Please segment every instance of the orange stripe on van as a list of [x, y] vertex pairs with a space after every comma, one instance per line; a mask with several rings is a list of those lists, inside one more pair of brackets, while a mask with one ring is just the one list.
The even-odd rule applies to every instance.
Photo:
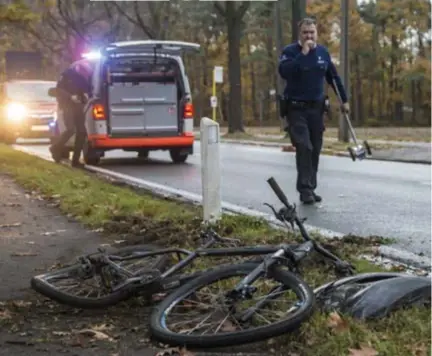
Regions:
[[129, 138], [111, 138], [105, 135], [89, 135], [88, 139], [92, 142], [92, 147], [110, 148], [133, 147], [176, 147], [189, 146], [193, 144], [194, 140], [194, 136], [163, 137]]

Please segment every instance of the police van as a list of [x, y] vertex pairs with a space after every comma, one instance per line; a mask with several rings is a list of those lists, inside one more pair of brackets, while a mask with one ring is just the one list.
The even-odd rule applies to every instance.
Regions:
[[[142, 41], [125, 41], [112, 43], [100, 51], [100, 55], [95, 58], [87, 58], [93, 64], [92, 85], [92, 92], [85, 109], [87, 138], [83, 152], [85, 164], [97, 165], [106, 151], [118, 149], [137, 152], [139, 157], [148, 157], [150, 151], [159, 150], [167, 150], [174, 163], [184, 163], [193, 152], [194, 137], [193, 126], [194, 113], [190, 87], [182, 58], [183, 53], [200, 51], [200, 44], [176, 41], [164, 41], [144, 40]], [[62, 111], [58, 109], [56, 121], [51, 127], [56, 136], [65, 130]], [[74, 136], [67, 144], [66, 157], [73, 148]]]

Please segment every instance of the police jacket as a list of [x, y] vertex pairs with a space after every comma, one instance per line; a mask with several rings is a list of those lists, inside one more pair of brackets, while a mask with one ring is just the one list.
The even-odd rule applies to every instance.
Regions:
[[285, 47], [280, 58], [278, 70], [280, 75], [286, 82], [284, 93], [286, 99], [302, 101], [323, 101], [325, 97], [324, 85], [325, 81], [334, 88], [334, 81], [339, 91], [343, 103], [348, 101], [346, 92], [342, 84], [341, 79], [337, 72], [327, 48], [321, 45], [317, 44], [315, 48], [311, 49], [307, 55], [302, 54], [302, 46], [297, 42]]
[[91, 90], [91, 86], [89, 82], [82, 76], [69, 67], [62, 73], [60, 78], [57, 83], [56, 90], [57, 88], [57, 99], [60, 105], [72, 105], [77, 104], [72, 100], [72, 96], [77, 96], [84, 104], [84, 94], [89, 95]]

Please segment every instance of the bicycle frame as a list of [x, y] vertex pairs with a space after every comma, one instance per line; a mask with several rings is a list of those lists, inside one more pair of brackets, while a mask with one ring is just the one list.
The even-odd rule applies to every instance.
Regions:
[[[102, 255], [103, 262], [110, 265], [116, 270], [125, 274], [129, 278], [123, 283], [116, 286], [114, 290], [120, 289], [132, 284], [138, 284], [137, 288], [144, 287], [157, 283], [157, 288], [164, 290], [173, 288], [181, 284], [182, 277], [191, 278], [195, 273], [169, 278], [174, 274], [182, 270], [199, 257], [216, 257], [251, 256], [266, 255], [263, 261], [247, 276], [236, 286], [233, 292], [239, 292], [257, 279], [261, 273], [272, 266], [276, 262], [281, 260], [290, 267], [296, 267], [297, 263], [303, 259], [313, 250], [334, 262], [336, 267], [352, 275], [354, 267], [350, 264], [340, 259], [311, 239], [303, 224], [304, 219], [300, 219], [296, 213], [295, 205], [290, 205], [286, 197], [274, 179], [270, 177], [267, 181], [279, 199], [286, 206], [277, 212], [271, 205], [267, 204], [273, 211], [277, 219], [281, 221], [288, 227], [288, 222], [293, 228], [296, 224], [305, 242], [292, 248], [294, 244], [281, 244], [277, 246], [254, 246], [219, 248], [211, 248], [216, 242], [235, 242], [240, 240], [225, 238], [218, 235], [213, 229], [209, 228], [201, 233], [201, 238], [210, 240], [194, 251], [181, 248], [167, 248], [154, 251], [138, 253], [127, 257], [111, 256]], [[148, 282], [144, 281], [145, 275], [141, 274], [137, 276], [118, 266], [114, 261], [124, 261], [141, 257], [146, 257], [177, 253], [180, 261], [164, 272], [156, 271], [145, 271], [152, 277], [151, 272], [157, 273], [156, 278], [152, 278]], [[179, 258], [182, 254], [188, 256], [183, 259]]]
[[[205, 232], [201, 233], [203, 237], [210, 237], [210, 240], [200, 247], [193, 251], [181, 248], [167, 248], [154, 251], [144, 252], [125, 257], [119, 257], [114, 254], [104, 258], [104, 262], [109, 264], [115, 269], [122, 272], [128, 276], [128, 279], [123, 283], [115, 287], [115, 290], [123, 288], [127, 285], [142, 282], [142, 276], [134, 277], [131, 273], [117, 265], [114, 261], [125, 261], [142, 257], [142, 258], [167, 254], [177, 254], [178, 256], [185, 255], [187, 256], [174, 265], [166, 271], [160, 274], [159, 279], [161, 282], [163, 289], [167, 288], [162, 284], [169, 277], [182, 270], [200, 257], [219, 257], [223, 256], [228, 257], [240, 256], [238, 257], [266, 255], [273, 254], [281, 251], [283, 246], [289, 246], [291, 245], [268, 246], [253, 246], [237, 247], [211, 248], [215, 243], [235, 240], [220, 237], [215, 231], [210, 228]], [[176, 284], [180, 284], [179, 280]]]

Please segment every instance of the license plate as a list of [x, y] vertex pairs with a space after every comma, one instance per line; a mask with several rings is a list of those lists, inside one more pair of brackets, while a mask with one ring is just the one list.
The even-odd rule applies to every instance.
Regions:
[[49, 131], [49, 126], [47, 125], [33, 125], [31, 129], [33, 131]]

